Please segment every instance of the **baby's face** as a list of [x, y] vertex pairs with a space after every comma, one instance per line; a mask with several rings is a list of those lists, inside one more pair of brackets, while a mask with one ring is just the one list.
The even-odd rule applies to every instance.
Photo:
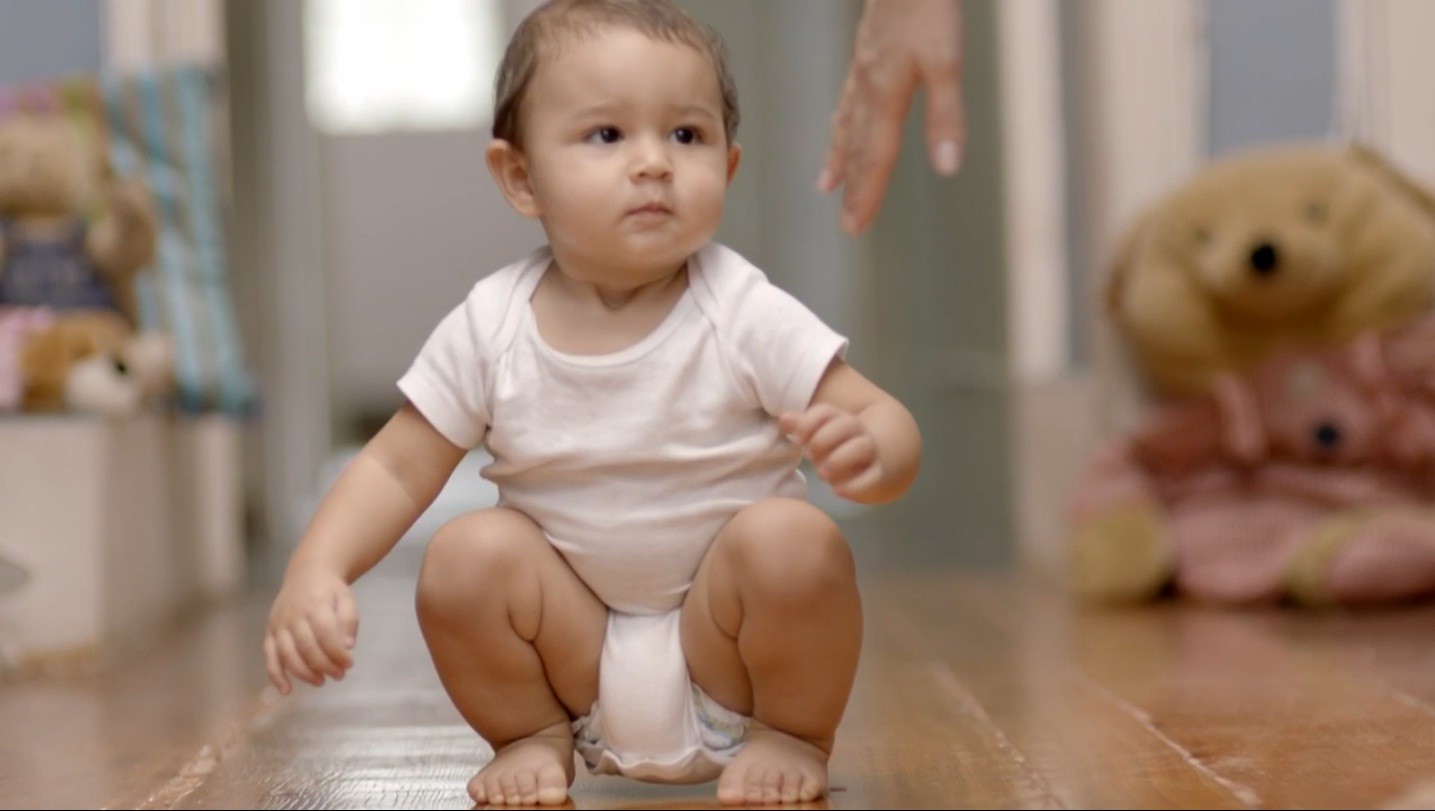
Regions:
[[628, 28], [612, 27], [561, 44], [555, 56], [545, 60], [531, 80], [523, 114], [525, 156], [538, 216], [565, 271], [593, 283], [626, 287], [640, 285], [671, 271], [717, 232], [727, 189], [739, 152], [726, 141], [719, 84], [711, 61], [690, 46], [652, 39]]

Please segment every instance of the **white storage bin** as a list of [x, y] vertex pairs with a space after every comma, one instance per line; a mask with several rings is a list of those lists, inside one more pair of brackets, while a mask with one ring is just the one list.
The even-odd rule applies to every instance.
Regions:
[[21, 568], [28, 578], [16, 589], [0, 595], [0, 666], [14, 667], [99, 653], [107, 644], [149, 632], [178, 613], [207, 599], [224, 597], [243, 585], [244, 561], [242, 493], [238, 422], [229, 416], [146, 414], [116, 419], [86, 416], [17, 416], [0, 419], [0, 557]]

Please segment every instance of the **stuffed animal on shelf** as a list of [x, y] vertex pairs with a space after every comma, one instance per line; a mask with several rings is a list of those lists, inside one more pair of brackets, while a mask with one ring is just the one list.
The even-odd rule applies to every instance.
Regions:
[[1156, 404], [1140, 428], [1101, 454], [1075, 508], [1075, 519], [1083, 531], [1132, 536], [1138, 530], [1159, 543], [1146, 551], [1146, 565], [1180, 594], [1210, 602], [1233, 604], [1267, 603], [1289, 598], [1306, 605], [1357, 605], [1435, 596], [1435, 316], [1428, 316], [1384, 335], [1371, 331], [1333, 349], [1280, 352], [1241, 372], [1222, 373], [1208, 394]]
[[1430, 310], [1435, 301], [1435, 197], [1372, 148], [1281, 143], [1217, 159], [1142, 212], [1124, 237], [1107, 284], [1108, 313], [1152, 395], [1159, 397], [1204, 393], [1219, 374], [1243, 368], [1278, 349], [1332, 345], [1369, 330], [1399, 326]]
[[151, 196], [143, 183], [112, 177], [101, 151], [90, 144], [61, 116], [30, 114], [0, 119], [0, 305], [117, 310], [135, 325], [134, 275], [154, 259], [157, 236], [157, 221]]
[[29, 413], [62, 411], [123, 416], [164, 402], [173, 390], [173, 349], [165, 333], [133, 331], [118, 313], [96, 310], [59, 311], [51, 320], [26, 334], [18, 349], [19, 410]]
[[1148, 396], [1142, 421], [1099, 451], [1078, 482], [1069, 519], [1068, 575], [1075, 594], [1093, 601], [1142, 601], [1170, 591], [1213, 602], [1246, 603], [1290, 599], [1309, 604], [1357, 604], [1435, 595], [1435, 531], [1435, 491], [1429, 484], [1435, 429], [1427, 371], [1435, 368], [1435, 329], [1426, 320], [1435, 302], [1435, 198], [1371, 148], [1281, 144], [1217, 160], [1140, 214], [1125, 239], [1108, 286], [1108, 311]]
[[167, 333], [139, 329], [134, 277], [154, 259], [157, 242], [157, 218], [152, 197], [144, 183], [114, 177], [100, 149], [90, 143], [60, 115], [22, 114], [0, 119], [0, 323], [0, 396], [0, 405], [23, 411], [72, 411], [117, 414], [130, 413], [161, 398], [172, 384], [172, 349]]

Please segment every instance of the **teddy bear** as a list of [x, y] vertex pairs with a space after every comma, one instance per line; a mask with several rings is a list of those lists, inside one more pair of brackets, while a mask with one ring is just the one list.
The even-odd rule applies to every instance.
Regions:
[[30, 413], [63, 411], [122, 416], [162, 403], [173, 390], [173, 350], [166, 334], [155, 331], [135, 332], [117, 312], [96, 309], [60, 311], [24, 338], [18, 350], [19, 410]]
[[99, 147], [90, 145], [66, 119], [58, 115], [20, 114], [0, 120], [0, 306], [46, 306], [58, 309], [109, 309], [121, 312], [133, 325], [137, 324], [133, 276], [154, 259], [157, 239], [157, 219], [148, 187], [136, 180], [114, 177]]
[[1158, 568], [1178, 593], [1208, 602], [1231, 604], [1268, 603], [1288, 599], [1307, 605], [1360, 605], [1435, 596], [1435, 315], [1389, 331], [1368, 331], [1348, 342], [1327, 348], [1277, 352], [1241, 372], [1222, 373], [1206, 394], [1157, 403], [1139, 427], [1102, 453], [1075, 509], [1077, 521], [1143, 522], [1162, 543], [1149, 553], [1161, 556]]
[[72, 123], [58, 115], [20, 114], [0, 120], [0, 317], [0, 395], [10, 395], [4, 404], [23, 411], [74, 411], [112, 414], [129, 413], [162, 397], [174, 380], [165, 365], [172, 361], [172, 348], [165, 332], [140, 329], [135, 298], [135, 275], [153, 260], [157, 248], [158, 220], [149, 188], [137, 180], [115, 177], [98, 146], [86, 140]]
[[[1435, 198], [1375, 150], [1357, 145], [1276, 144], [1217, 159], [1139, 214], [1125, 236], [1107, 285], [1106, 308], [1147, 396], [1142, 420], [1100, 448], [1078, 480], [1069, 513], [1068, 575], [1075, 594], [1093, 601], [1140, 601], [1172, 592], [1222, 604], [1291, 600], [1306, 604], [1365, 604], [1435, 593], [1435, 534], [1412, 530], [1435, 519], [1426, 428], [1435, 436], [1424, 357], [1435, 358], [1435, 330], [1426, 321], [1435, 302]], [[1351, 576], [1351, 559], [1368, 565], [1363, 579]]]
[[1249, 149], [1217, 159], [1140, 213], [1125, 235], [1106, 284], [1106, 308], [1149, 393], [1157, 398], [1205, 392], [1218, 374], [1243, 368], [1279, 349], [1329, 345], [1348, 340], [1365, 330], [1398, 327], [1430, 309], [1435, 300], [1435, 197], [1377, 151], [1362, 145], [1282, 143]]

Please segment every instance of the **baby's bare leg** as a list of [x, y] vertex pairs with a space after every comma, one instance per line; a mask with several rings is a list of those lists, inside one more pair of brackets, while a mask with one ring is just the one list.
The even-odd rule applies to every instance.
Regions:
[[721, 705], [754, 718], [748, 743], [720, 777], [717, 796], [724, 803], [806, 802], [826, 793], [827, 762], [851, 689], [861, 648], [862, 614], [852, 554], [838, 527], [822, 512], [804, 501], [773, 498], [741, 510], [719, 534], [698, 571], [681, 613], [683, 648], [694, 681]]
[[419, 621], [441, 681], [465, 720], [496, 749], [496, 757], [469, 782], [468, 790], [477, 804], [558, 804], [565, 800], [575, 772], [570, 717], [587, 713], [596, 699], [599, 655], [606, 627], [607, 610], [556, 552], [533, 521], [513, 510], [491, 509], [465, 515], [446, 524], [435, 535], [426, 551], [416, 595]]

